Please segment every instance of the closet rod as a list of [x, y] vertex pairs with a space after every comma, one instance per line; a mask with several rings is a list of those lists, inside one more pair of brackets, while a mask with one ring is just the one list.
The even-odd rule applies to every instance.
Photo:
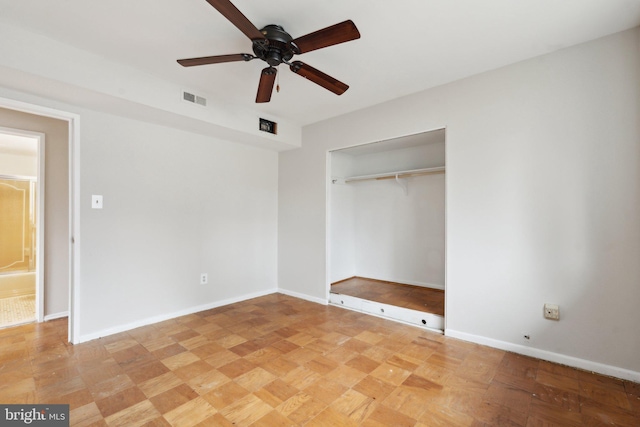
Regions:
[[445, 174], [445, 167], [435, 167], [432, 168], [413, 170], [394, 172], [372, 175], [352, 177], [346, 178], [345, 181], [346, 183], [359, 181], [376, 180], [396, 179], [407, 178], [417, 176], [429, 175], [436, 174]]

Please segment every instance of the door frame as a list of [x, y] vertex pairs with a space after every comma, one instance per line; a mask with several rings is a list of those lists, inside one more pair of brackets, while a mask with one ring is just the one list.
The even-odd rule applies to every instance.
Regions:
[[[25, 113], [57, 119], [68, 122], [68, 149], [69, 163], [68, 174], [69, 196], [69, 241], [69, 305], [68, 328], [68, 339], [69, 343], [75, 343], [79, 337], [79, 310], [80, 248], [79, 244], [80, 236], [80, 118], [78, 114], [41, 105], [0, 97], [0, 107]], [[44, 169], [44, 156], [39, 164]], [[44, 257], [39, 257], [41, 263]]]
[[37, 160], [36, 193], [35, 201], [37, 212], [36, 237], [36, 278], [35, 301], [35, 315], [37, 323], [44, 320], [44, 264], [45, 253], [44, 249], [45, 237], [45, 179], [45, 134], [43, 133], [4, 127], [0, 127], [0, 133], [31, 138], [37, 140]]

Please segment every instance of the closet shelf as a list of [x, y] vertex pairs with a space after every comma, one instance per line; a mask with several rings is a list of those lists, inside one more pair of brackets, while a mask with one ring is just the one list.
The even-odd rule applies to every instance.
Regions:
[[395, 180], [417, 176], [445, 173], [445, 167], [444, 166], [440, 167], [417, 169], [383, 173], [378, 174], [355, 176], [344, 178], [344, 183], [372, 180], [397, 179]]

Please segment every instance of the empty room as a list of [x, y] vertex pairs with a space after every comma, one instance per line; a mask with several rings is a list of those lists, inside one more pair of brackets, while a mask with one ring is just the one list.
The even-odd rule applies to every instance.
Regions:
[[499, 0], [306, 2], [229, 0], [93, 1], [0, 0], [0, 424], [14, 425], [135, 426], [640, 426], [640, 2], [636, 0]]

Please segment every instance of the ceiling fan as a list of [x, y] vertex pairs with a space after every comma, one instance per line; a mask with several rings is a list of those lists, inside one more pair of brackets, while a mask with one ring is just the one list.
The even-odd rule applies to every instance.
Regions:
[[360, 33], [352, 21], [348, 20], [294, 39], [279, 25], [268, 25], [259, 31], [229, 0], [205, 0], [216, 9], [251, 40], [254, 54], [243, 53], [183, 59], [176, 61], [184, 67], [259, 59], [265, 61], [269, 66], [262, 70], [255, 103], [265, 103], [270, 101], [277, 73], [277, 67], [282, 63], [286, 64], [295, 73], [338, 95], [343, 93], [350, 87], [344, 83], [300, 61], [290, 62], [293, 56], [360, 38]]

